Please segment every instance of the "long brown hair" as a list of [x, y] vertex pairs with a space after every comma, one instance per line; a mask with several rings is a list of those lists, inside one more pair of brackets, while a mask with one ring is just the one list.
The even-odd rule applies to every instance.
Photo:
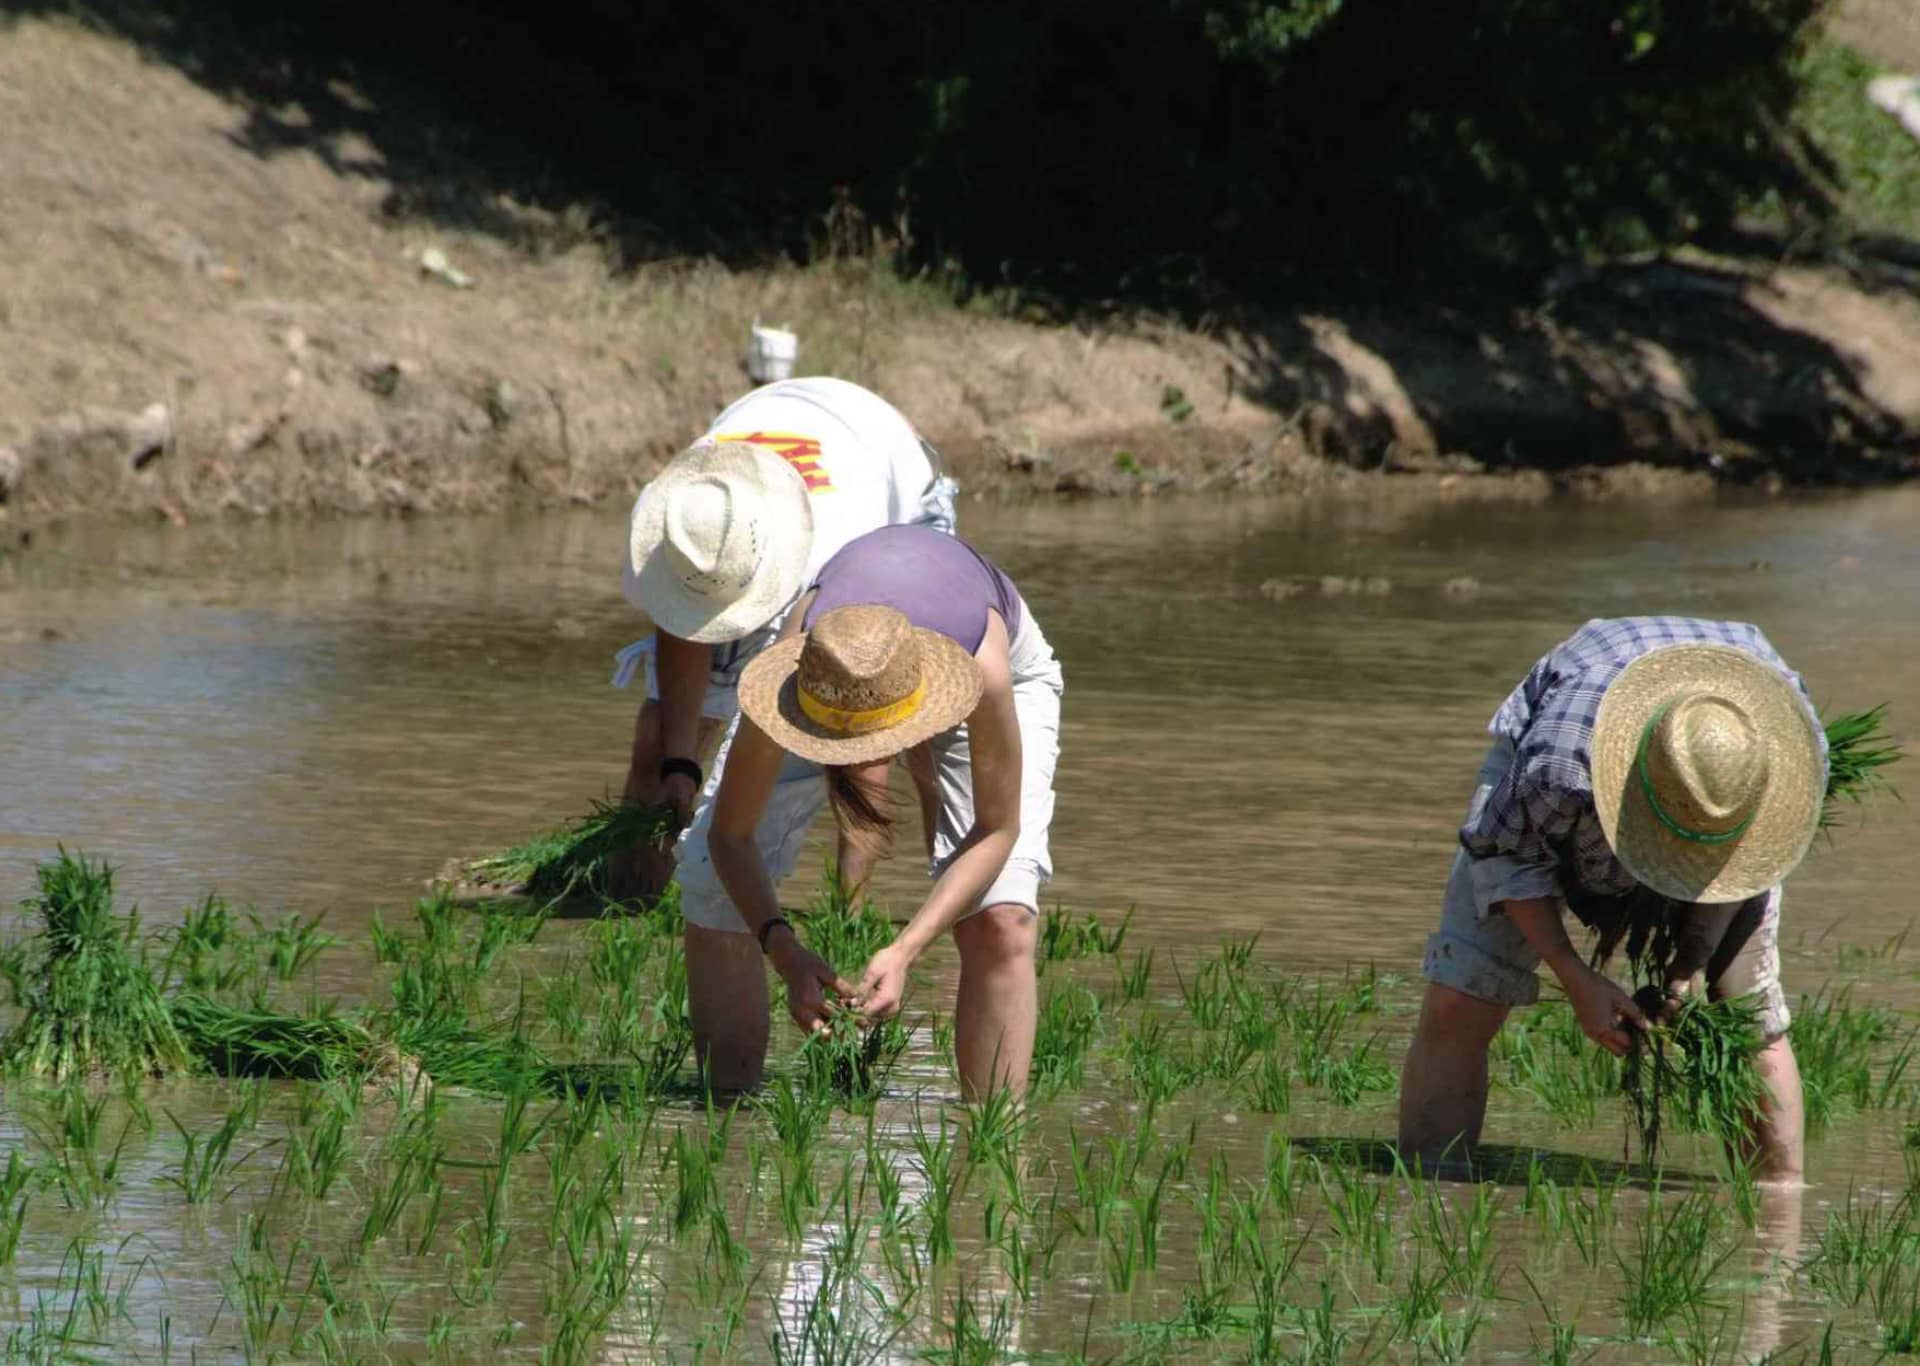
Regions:
[[881, 798], [877, 801], [872, 789], [854, 777], [854, 769], [843, 765], [828, 765], [826, 773], [830, 802], [841, 825], [853, 833], [875, 837], [884, 844], [892, 838], [895, 819], [891, 809], [898, 801], [890, 789], [883, 785]]

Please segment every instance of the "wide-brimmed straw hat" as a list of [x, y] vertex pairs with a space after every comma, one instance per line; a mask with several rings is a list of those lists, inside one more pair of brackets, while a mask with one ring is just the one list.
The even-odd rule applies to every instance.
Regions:
[[710, 643], [736, 640], [769, 623], [801, 590], [812, 545], [813, 515], [804, 480], [786, 461], [756, 445], [703, 438], [674, 458], [641, 493], [632, 512], [623, 592], [664, 631], [690, 641]]
[[1679, 645], [1657, 649], [1634, 660], [1609, 684], [1597, 713], [1590, 770], [1597, 815], [1614, 854], [1637, 881], [1667, 897], [1690, 902], [1741, 901], [1781, 882], [1801, 861], [1817, 832], [1827, 778], [1816, 718], [1796, 686], [1778, 670], [1752, 655], [1727, 646]]
[[744, 670], [738, 689], [740, 708], [784, 750], [824, 765], [860, 765], [889, 758], [964, 721], [979, 701], [984, 679], [978, 662], [958, 643], [938, 632], [913, 627], [904, 613], [881, 605], [850, 605], [823, 614], [807, 632], [767, 646]]

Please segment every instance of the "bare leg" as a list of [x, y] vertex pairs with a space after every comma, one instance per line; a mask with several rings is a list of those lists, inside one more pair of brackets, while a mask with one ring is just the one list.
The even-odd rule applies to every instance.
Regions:
[[1446, 1160], [1463, 1161], [1480, 1140], [1488, 1096], [1488, 1049], [1510, 1010], [1447, 987], [1430, 983], [1424, 998], [1420, 1018], [1404, 1064], [1399, 1107], [1399, 1152], [1410, 1165], [1416, 1158], [1430, 1171]]
[[1037, 1021], [1037, 918], [1027, 907], [1014, 904], [993, 905], [954, 926], [953, 936], [962, 960], [955, 1021], [957, 1064], [965, 1097], [976, 1101], [1002, 1086], [1023, 1097], [1027, 1085]]
[[751, 1090], [760, 1084], [769, 1039], [769, 1006], [765, 964], [753, 934], [712, 930], [689, 924], [684, 927], [689, 1005], [696, 1055], [709, 1088], [719, 1097]]
[[1802, 1183], [1804, 1170], [1804, 1100], [1797, 1060], [1787, 1036], [1782, 1035], [1769, 1041], [1755, 1057], [1755, 1065], [1768, 1094], [1765, 1106], [1754, 1127], [1746, 1155], [1758, 1179], [1771, 1184], [1794, 1185]]

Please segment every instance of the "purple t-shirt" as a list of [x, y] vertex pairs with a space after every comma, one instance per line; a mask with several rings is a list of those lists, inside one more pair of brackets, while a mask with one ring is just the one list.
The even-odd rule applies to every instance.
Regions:
[[848, 605], [885, 605], [901, 612], [916, 627], [944, 634], [971, 653], [977, 651], [987, 631], [989, 609], [1001, 613], [1010, 641], [1021, 625], [1021, 596], [1007, 575], [964, 541], [925, 526], [897, 525], [876, 529], [849, 542], [823, 566], [814, 587], [818, 590], [802, 624], [809, 629], [826, 612]]

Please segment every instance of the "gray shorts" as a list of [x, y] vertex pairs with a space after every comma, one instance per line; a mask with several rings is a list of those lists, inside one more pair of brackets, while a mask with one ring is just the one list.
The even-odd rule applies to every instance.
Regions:
[[[1503, 858], [1471, 859], [1464, 850], [1456, 850], [1444, 897], [1440, 929], [1428, 938], [1422, 971], [1426, 980], [1491, 1003], [1508, 1007], [1534, 1004], [1539, 996], [1538, 958], [1519, 930], [1506, 916], [1489, 909], [1495, 902], [1560, 895], [1554, 872]], [[1785, 1033], [1791, 1017], [1780, 977], [1778, 937], [1783, 891], [1777, 886], [1768, 893], [1757, 927], [1708, 986], [1716, 998], [1755, 994], [1762, 999], [1762, 1029], [1769, 1040]], [[1504, 776], [1511, 762], [1512, 744], [1502, 738], [1490, 749], [1477, 780], [1466, 823], [1476, 819], [1494, 784]]]

